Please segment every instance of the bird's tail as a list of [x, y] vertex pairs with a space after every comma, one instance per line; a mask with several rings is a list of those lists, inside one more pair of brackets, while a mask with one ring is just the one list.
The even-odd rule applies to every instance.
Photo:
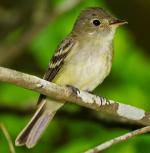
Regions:
[[35, 147], [34, 146], [37, 142], [39, 138], [47, 126], [50, 121], [51, 121], [54, 116], [56, 112], [63, 104], [64, 103], [57, 102], [48, 98], [45, 98], [44, 100], [43, 98], [39, 105], [38, 109], [32, 118], [27, 125], [20, 133], [16, 139], [15, 143], [17, 146], [21, 146], [25, 145], [29, 148]]

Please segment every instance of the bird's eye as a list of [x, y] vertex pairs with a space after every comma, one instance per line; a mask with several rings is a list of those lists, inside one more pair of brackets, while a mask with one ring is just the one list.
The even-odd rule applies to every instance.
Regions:
[[93, 23], [95, 26], [99, 26], [101, 23], [99, 20], [95, 19], [94, 21], [93, 19]]

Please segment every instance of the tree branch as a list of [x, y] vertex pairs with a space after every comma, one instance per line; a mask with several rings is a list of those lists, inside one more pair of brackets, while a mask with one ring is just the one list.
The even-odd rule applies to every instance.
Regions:
[[80, 91], [75, 94], [71, 88], [56, 85], [56, 84], [46, 81], [35, 76], [15, 71], [15, 70], [8, 69], [6, 68], [0, 67], [0, 80], [4, 82], [11, 83], [21, 87], [35, 91], [41, 93], [50, 97], [54, 99], [70, 102], [92, 109], [102, 112], [106, 113], [119, 120], [125, 121], [127, 122], [138, 123], [144, 125], [150, 125], [150, 113], [138, 108], [128, 105], [119, 103], [112, 100], [108, 100], [102, 97], [99, 97], [91, 94], [84, 91]]
[[104, 150], [110, 147], [115, 144], [120, 143], [120, 142], [128, 140], [130, 138], [134, 137], [134, 136], [149, 132], [150, 132], [150, 126], [146, 126], [146, 127], [138, 129], [123, 135], [113, 139], [105, 142], [105, 143], [99, 145], [83, 153], [99, 153], [99, 152]]

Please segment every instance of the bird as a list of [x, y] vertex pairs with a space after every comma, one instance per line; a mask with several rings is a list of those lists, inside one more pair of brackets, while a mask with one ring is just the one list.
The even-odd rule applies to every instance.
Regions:
[[[54, 54], [51, 59], [46, 72], [43, 79], [55, 83], [59, 85], [64, 86], [68, 85], [75, 88], [86, 91], [93, 91], [97, 86], [103, 82], [105, 78], [109, 75], [112, 66], [113, 52], [113, 41], [115, 34], [116, 30], [119, 26], [128, 23], [125, 21], [117, 18], [103, 8], [95, 7], [90, 7], [81, 11], [73, 27], [71, 32], [66, 37], [58, 46]], [[38, 99], [37, 110], [29, 122], [16, 138], [15, 144], [18, 146], [22, 146], [24, 145], [28, 148], [34, 147], [51, 120], [52, 120], [57, 111], [65, 104], [65, 101], [61, 101], [55, 100], [51, 98], [41, 94]]]

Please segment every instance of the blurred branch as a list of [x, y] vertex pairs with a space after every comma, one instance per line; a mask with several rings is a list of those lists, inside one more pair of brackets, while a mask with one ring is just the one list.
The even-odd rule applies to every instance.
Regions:
[[24, 116], [25, 115], [32, 114], [36, 108], [33, 104], [29, 106], [13, 106], [6, 104], [8, 105], [4, 104], [0, 104], [0, 114], [6, 113], [7, 114], [11, 114], [20, 115], [18, 116], [23, 115]]
[[146, 126], [146, 127], [138, 129], [123, 135], [108, 141], [93, 148], [83, 153], [98, 153], [110, 147], [115, 144], [120, 143], [120, 142], [128, 140], [128, 139], [133, 137], [137, 135], [143, 134], [149, 132], [150, 132], [150, 126]]
[[[122, 122], [119, 120], [115, 120], [109, 116], [105, 114], [101, 114], [101, 115], [88, 109], [82, 108], [80, 111], [74, 112], [67, 111], [66, 109], [62, 109], [57, 112], [56, 117], [56, 118], [60, 119], [65, 118], [71, 120], [76, 120], [85, 121], [85, 120], [90, 122], [93, 123], [100, 125], [106, 128], [120, 128], [133, 130], [141, 127], [141, 125], [129, 123], [130, 122]], [[0, 104], [0, 114], [15, 115], [21, 116], [25, 117], [25, 116], [33, 114], [36, 109], [36, 106], [33, 104], [29, 105], [31, 106], [23, 105], [20, 106], [4, 104]]]
[[112, 100], [108, 100], [102, 97], [99, 97], [91, 94], [84, 91], [79, 91], [75, 94], [73, 90], [71, 88], [67, 87], [59, 86], [53, 83], [46, 81], [35, 76], [15, 71], [15, 70], [8, 69], [6, 68], [0, 67], [0, 80], [4, 82], [11, 83], [21, 87], [35, 91], [43, 94], [53, 98], [54, 99], [67, 101], [76, 104], [92, 109], [109, 114], [115, 118], [119, 120], [124, 120], [128, 122], [138, 123], [144, 125], [150, 125], [150, 113], [138, 108], [128, 105], [119, 103]]
[[5, 50], [5, 52], [1, 52], [0, 55], [0, 65], [4, 65], [9, 63], [11, 61], [17, 57], [21, 54], [22, 54], [23, 49], [27, 44], [31, 42], [34, 37], [47, 25], [55, 21], [56, 18], [60, 15], [70, 11], [73, 8], [79, 4], [82, 0], [77, 0], [73, 3], [71, 2], [70, 4], [68, 1], [69, 5], [65, 5], [66, 3], [66, 2], [55, 8], [45, 15], [41, 21], [37, 22], [35, 23], [37, 24], [33, 24], [33, 26], [21, 36], [17, 42], [11, 46], [4, 48], [6, 47], [2, 47], [1, 50]]
[[12, 153], [16, 153], [15, 149], [14, 148], [11, 138], [5, 126], [1, 123], [0, 125], [0, 129], [1, 129], [8, 143], [10, 152]]

